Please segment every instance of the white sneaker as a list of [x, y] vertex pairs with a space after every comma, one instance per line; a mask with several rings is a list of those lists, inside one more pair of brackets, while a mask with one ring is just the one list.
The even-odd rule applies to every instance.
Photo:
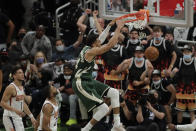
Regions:
[[123, 126], [122, 123], [118, 126], [112, 126], [114, 127], [110, 130], [113, 131], [126, 131]]

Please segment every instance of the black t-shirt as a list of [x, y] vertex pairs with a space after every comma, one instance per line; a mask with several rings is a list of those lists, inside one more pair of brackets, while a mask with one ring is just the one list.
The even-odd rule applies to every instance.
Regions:
[[4, 14], [0, 12], [0, 43], [5, 43], [6, 42], [7, 32], [7, 24], [9, 20], [9, 18]]
[[[151, 124], [149, 123], [155, 122], [159, 125], [160, 131], [165, 131], [166, 129], [166, 122], [165, 118], [161, 119], [159, 119], [153, 114], [155, 113], [153, 113], [148, 109], [144, 106], [142, 106], [142, 113], [144, 120], [142, 123], [142, 125], [148, 126], [149, 125]], [[157, 104], [153, 106], [154, 108], [155, 109], [159, 112], [165, 113], [165, 110], [163, 106], [158, 104]]]
[[128, 110], [132, 113], [130, 114], [134, 116], [130, 117], [134, 119], [132, 120], [127, 120], [127, 119], [122, 108], [120, 108], [120, 115], [121, 121], [125, 127], [129, 126], [129, 125], [134, 123], [135, 121], [134, 117], [135, 118], [136, 118], [136, 114], [135, 107], [132, 102], [131, 102], [127, 100], [125, 100]]
[[167, 85], [168, 87], [171, 83], [171, 81], [166, 79], [162, 79], [161, 82], [161, 84], [156, 86], [151, 82], [150, 86], [151, 84], [151, 89], [153, 89], [157, 90], [157, 91], [159, 95], [159, 100], [160, 104], [165, 105], [166, 103], [167, 105], [170, 99], [171, 95], [171, 94], [167, 89]]
[[57, 76], [59, 77], [54, 80], [54, 83], [60, 83], [60, 86], [65, 86], [66, 90], [68, 88], [72, 88], [72, 80], [73, 76], [71, 76], [71, 79], [70, 77], [69, 82], [66, 82], [66, 79], [64, 78], [64, 74], [60, 74], [61, 75]]

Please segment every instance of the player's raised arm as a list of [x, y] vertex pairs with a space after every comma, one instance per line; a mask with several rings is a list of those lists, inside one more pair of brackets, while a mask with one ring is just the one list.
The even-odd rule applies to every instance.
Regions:
[[[104, 54], [104, 53], [108, 51], [118, 43], [118, 36], [119, 38], [121, 28], [124, 26], [124, 22], [122, 21], [116, 21], [117, 27], [115, 31], [114, 36], [110, 39], [108, 43], [104, 45], [96, 46], [86, 52], [86, 56], [85, 56], [87, 60], [89, 59], [89, 60], [94, 58], [95, 56]], [[100, 44], [100, 41], [98, 40], [95, 41], [96, 44]], [[89, 58], [87, 58], [88, 56]]]

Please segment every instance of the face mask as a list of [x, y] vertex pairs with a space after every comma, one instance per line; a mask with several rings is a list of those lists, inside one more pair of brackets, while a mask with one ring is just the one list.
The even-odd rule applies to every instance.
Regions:
[[64, 51], [64, 45], [59, 45], [61, 46], [56, 46], [56, 50], [60, 52]]
[[67, 75], [64, 75], [64, 79], [69, 80], [70, 80], [71, 76]]
[[96, 78], [98, 74], [97, 71], [93, 71], [92, 74], [93, 79], [95, 79]]
[[161, 37], [155, 37], [155, 39], [154, 37], [155, 41], [161, 41]]
[[23, 38], [25, 35], [25, 33], [21, 33], [17, 36], [21, 39], [23, 39]]
[[156, 85], [160, 85], [161, 81], [162, 80], [157, 80], [159, 81], [153, 81], [153, 84]]
[[145, 59], [143, 57], [141, 58], [137, 58], [136, 56], [135, 60], [136, 58], [136, 62], [141, 62]]
[[137, 39], [130, 39], [130, 42], [133, 44], [135, 44], [139, 42], [139, 40]]
[[184, 53], [183, 57], [185, 61], [190, 61], [192, 57], [192, 55], [185, 55]]
[[37, 58], [36, 60], [37, 64], [41, 64], [44, 63], [44, 58]]

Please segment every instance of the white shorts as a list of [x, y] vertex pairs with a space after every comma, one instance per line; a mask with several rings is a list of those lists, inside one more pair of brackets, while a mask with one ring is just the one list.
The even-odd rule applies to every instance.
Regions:
[[7, 116], [3, 116], [3, 123], [5, 127], [6, 131], [25, 131], [24, 128], [24, 126], [21, 118], [16, 118]]

